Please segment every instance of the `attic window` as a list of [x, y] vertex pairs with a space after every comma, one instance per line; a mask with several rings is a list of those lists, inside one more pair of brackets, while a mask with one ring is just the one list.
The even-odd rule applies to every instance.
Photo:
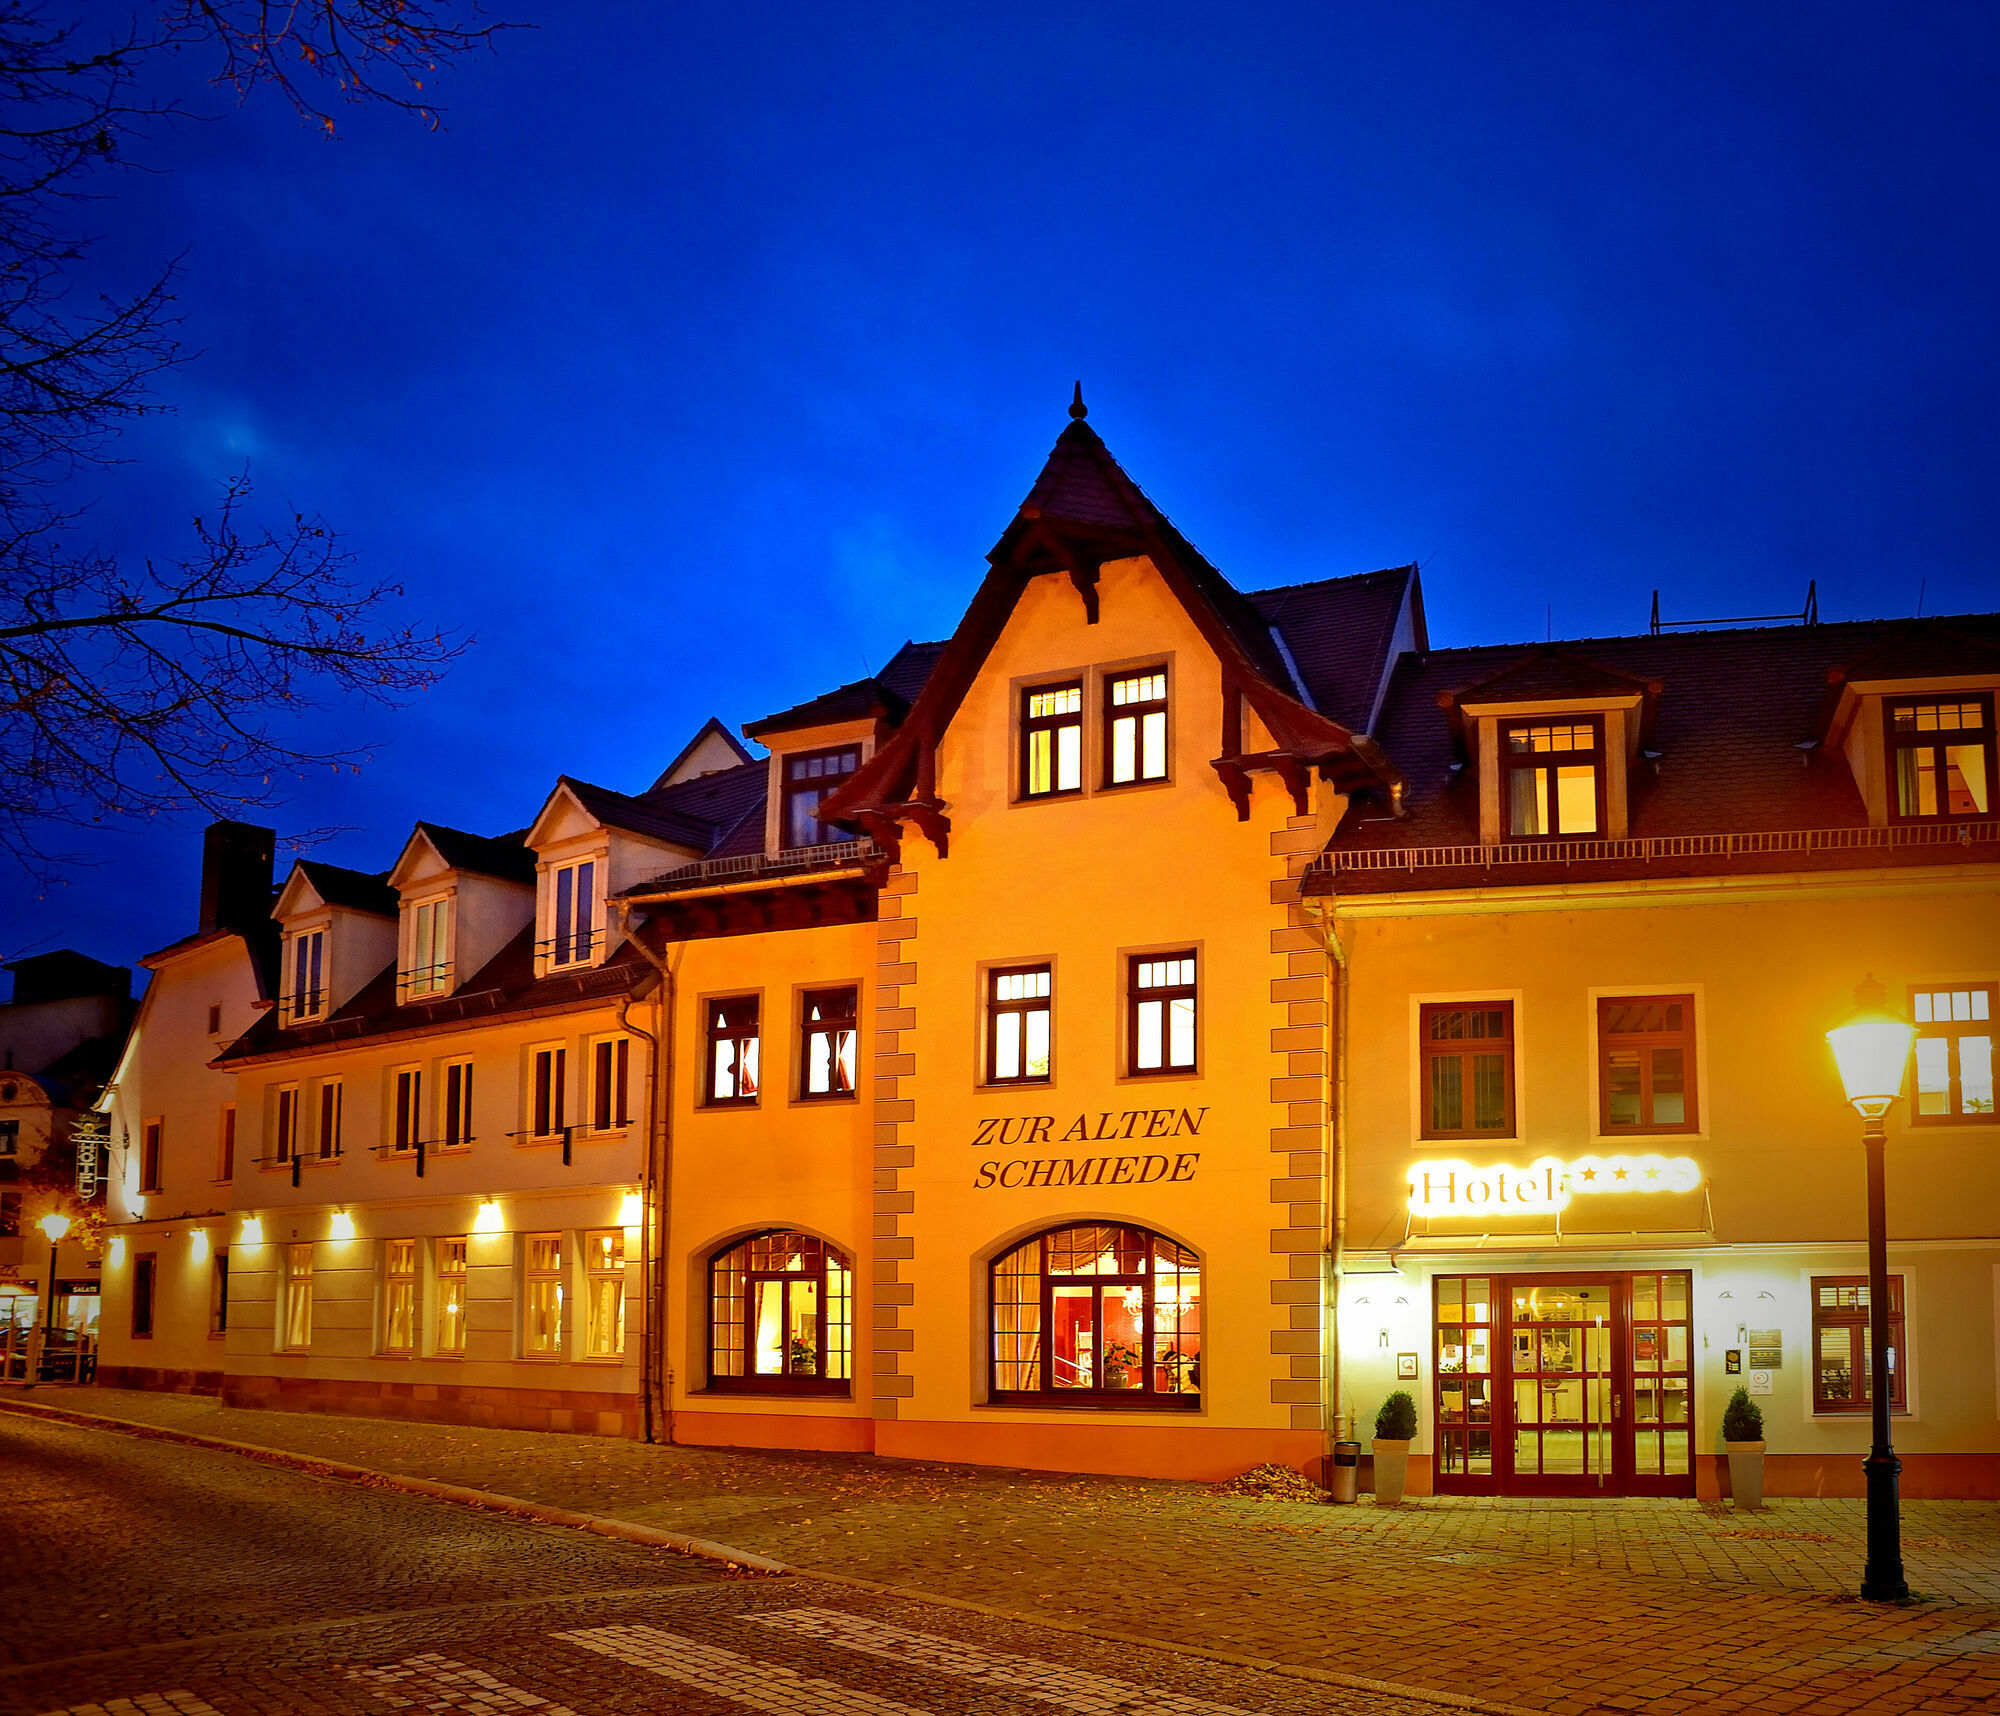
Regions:
[[556, 869], [551, 878], [553, 893], [551, 963], [561, 966], [588, 961], [596, 947], [595, 912], [596, 862], [588, 860]]
[[1894, 813], [1898, 820], [1937, 820], [1990, 814], [1994, 765], [1994, 721], [1990, 697], [1981, 695], [1939, 700], [1893, 702], [1888, 711], [1888, 740], [1896, 797]]
[[789, 850], [837, 842], [851, 837], [820, 822], [816, 813], [820, 804], [860, 765], [860, 747], [852, 746], [788, 756], [783, 761], [782, 846]]
[[1167, 779], [1167, 684], [1165, 670], [1155, 670], [1113, 677], [1107, 681], [1106, 740], [1106, 783], [1116, 785]]
[[1505, 780], [1507, 832], [1510, 839], [1594, 836], [1603, 830], [1603, 787], [1602, 723], [1595, 717], [1553, 721], [1509, 721], [1502, 726], [1501, 749]]
[[295, 1023], [318, 1017], [322, 1011], [324, 998], [323, 980], [325, 931], [313, 930], [295, 936], [292, 941], [289, 969], [292, 981], [289, 997], [289, 1020]]

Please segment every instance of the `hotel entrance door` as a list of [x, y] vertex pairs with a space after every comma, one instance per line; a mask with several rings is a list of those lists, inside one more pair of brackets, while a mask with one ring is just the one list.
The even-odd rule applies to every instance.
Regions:
[[1439, 1493], [1557, 1496], [1693, 1495], [1690, 1276], [1684, 1271], [1436, 1277], [1434, 1366], [1435, 1486]]

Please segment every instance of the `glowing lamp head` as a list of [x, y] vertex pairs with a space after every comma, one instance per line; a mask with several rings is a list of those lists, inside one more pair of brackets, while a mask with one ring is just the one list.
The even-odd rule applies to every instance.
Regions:
[[1835, 1058], [1847, 1101], [1867, 1120], [1880, 1119], [1900, 1095], [1915, 1031], [1910, 1022], [1888, 1009], [1884, 987], [1870, 976], [1855, 990], [1856, 1010], [1846, 1021], [1825, 1033]]
[[38, 1224], [43, 1233], [52, 1244], [60, 1242], [72, 1227], [72, 1218], [65, 1214], [52, 1212], [41, 1217]]

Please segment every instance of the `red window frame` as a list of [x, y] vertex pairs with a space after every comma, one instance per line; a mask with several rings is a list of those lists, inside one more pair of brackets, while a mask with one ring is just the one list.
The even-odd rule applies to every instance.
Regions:
[[852, 839], [845, 832], [825, 828], [816, 819], [817, 806], [860, 767], [861, 747], [857, 744], [783, 756], [779, 838], [781, 849], [796, 850]]
[[[1419, 1072], [1420, 1136], [1425, 1140], [1508, 1139], [1516, 1136], [1515, 1023], [1512, 1000], [1474, 1000], [1421, 1004], [1419, 1020]], [[1467, 1117], [1476, 1117], [1476, 1073], [1471, 1061], [1482, 1055], [1497, 1055], [1502, 1063], [1504, 1116], [1497, 1126], [1481, 1127], [1468, 1123]], [[1457, 1061], [1460, 1125], [1453, 1127], [1437, 1124], [1434, 1098], [1441, 1078], [1440, 1063]], [[1498, 1035], [1483, 1030], [1479, 1036], [1440, 1034], [1455, 1015], [1480, 1015], [1482, 1027], [1495, 1016], [1498, 1020]]]
[[[1502, 720], [1497, 738], [1502, 776], [1500, 813], [1504, 837], [1511, 842], [1569, 839], [1601, 839], [1606, 837], [1607, 797], [1604, 721], [1600, 715], [1555, 715]], [[1594, 826], [1586, 830], [1563, 829], [1555, 770], [1587, 764], [1593, 772]], [[1519, 774], [1537, 771], [1547, 773], [1546, 798], [1551, 826], [1535, 833], [1516, 833], [1512, 830], [1514, 783]], [[1513, 752], [1509, 741], [1515, 733], [1544, 728], [1587, 729], [1593, 737], [1589, 748], [1582, 750]]]
[[[1980, 818], [1993, 815], [1996, 751], [1993, 697], [1988, 693], [1940, 693], [1932, 696], [1889, 699], [1885, 701], [1884, 720], [1886, 737], [1888, 814], [1892, 823], [1936, 823]], [[1927, 752], [1933, 783], [1946, 782], [1946, 793], [1939, 796], [1948, 799], [1947, 749], [1975, 746], [1983, 751], [1984, 784], [1989, 808], [1983, 811], [1972, 805], [1954, 809], [1946, 801], [1930, 812], [1904, 810], [1902, 760], [1906, 753]], [[1897, 728], [1897, 717], [1904, 712], [1951, 705], [1977, 705], [1980, 723], [1975, 727], [1924, 731]]]
[[[853, 1100], [858, 1094], [858, 987], [850, 985], [832, 988], [807, 990], [801, 993], [798, 1086], [798, 1100], [811, 1102]], [[817, 1043], [824, 1042], [823, 1052], [828, 1076], [828, 1088], [819, 1091], [812, 1088]], [[848, 1082], [841, 1084], [844, 1068]]]
[[[1081, 795], [1083, 788], [1083, 729], [1084, 723], [1083, 680], [1071, 679], [1023, 688], [1020, 695], [1019, 797], [1026, 801]], [[1073, 786], [1060, 785], [1060, 732], [1074, 728], [1075, 734], [1077, 779]], [[1045, 733], [1048, 737], [1048, 786], [1038, 789], [1033, 786], [1035, 739]], [[1074, 693], [1075, 707], [1044, 714], [1033, 714], [1034, 698]]]
[[[712, 998], [704, 1006], [704, 1103], [712, 1107], [755, 1106], [761, 1094], [761, 1055], [758, 1048], [761, 1028], [761, 997], [754, 995]], [[719, 1094], [719, 1052], [727, 1046], [731, 1050], [729, 1064], [734, 1091]], [[743, 1089], [746, 1058], [749, 1062], [749, 1090]]]
[[[728, 1393], [850, 1396], [852, 1391], [854, 1274], [852, 1259], [813, 1235], [781, 1229], [740, 1237], [717, 1249], [709, 1258], [707, 1376], [709, 1390]], [[793, 1285], [815, 1286], [815, 1347], [812, 1370], [796, 1369], [797, 1357], [789, 1352], [784, 1374], [754, 1372], [758, 1283], [780, 1285], [782, 1325], [791, 1329], [791, 1294]], [[779, 1258], [796, 1258], [802, 1266], [796, 1269], [773, 1266]]]
[[[1694, 997], [1690, 994], [1599, 997], [1597, 1007], [1600, 1134], [1638, 1136], [1691, 1133], [1699, 1130]], [[1655, 1086], [1662, 1051], [1681, 1054], [1683, 1120], [1661, 1124], [1654, 1119]], [[1641, 1119], [1631, 1122], [1613, 1120], [1615, 1054], [1635, 1054]], [[1662, 1023], [1652, 1027], [1648, 1009], [1657, 1010]], [[1675, 1008], [1679, 1008], [1679, 1026], [1669, 1024]]]

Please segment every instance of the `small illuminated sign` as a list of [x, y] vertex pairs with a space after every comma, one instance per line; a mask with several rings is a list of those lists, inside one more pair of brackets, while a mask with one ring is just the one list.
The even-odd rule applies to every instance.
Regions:
[[1666, 1192], [1689, 1193], [1703, 1185], [1701, 1169], [1691, 1158], [1649, 1155], [1588, 1155], [1566, 1160], [1546, 1155], [1525, 1166], [1506, 1164], [1477, 1166], [1461, 1160], [1422, 1161], [1411, 1165], [1408, 1208], [1413, 1215], [1427, 1217], [1531, 1215], [1561, 1212], [1578, 1196]]

